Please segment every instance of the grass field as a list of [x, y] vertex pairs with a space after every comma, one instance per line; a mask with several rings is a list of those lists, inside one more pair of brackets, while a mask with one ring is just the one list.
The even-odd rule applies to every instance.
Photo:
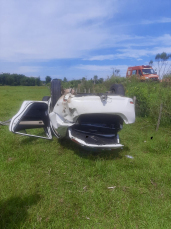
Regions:
[[[23, 228], [36, 228], [56, 229], [61, 228], [86, 229], [90, 228], [99, 229], [107, 228], [112, 229], [147, 228], [162, 229], [171, 228], [171, 130], [169, 128], [159, 128], [159, 132], [155, 132], [155, 126], [150, 123], [148, 119], [142, 118], [137, 118], [135, 123], [130, 125], [125, 124], [120, 134], [121, 143], [125, 145], [124, 149], [98, 152], [90, 152], [80, 148], [74, 143], [65, 139], [60, 141], [55, 138], [52, 141], [34, 138], [25, 137], [8, 132], [8, 126], [0, 126], [0, 228], [4, 229]], [[18, 111], [23, 100], [41, 100], [44, 95], [49, 95], [50, 93], [47, 87], [12, 87], [2, 86], [0, 89], [0, 121], [9, 119]], [[132, 160], [124, 155], [130, 155], [134, 157]]]

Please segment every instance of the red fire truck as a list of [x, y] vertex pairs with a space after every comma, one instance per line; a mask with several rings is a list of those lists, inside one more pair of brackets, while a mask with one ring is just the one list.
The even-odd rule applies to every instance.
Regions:
[[132, 75], [136, 75], [139, 79], [143, 81], [148, 80], [154, 80], [158, 81], [159, 80], [159, 76], [157, 74], [150, 65], [142, 65], [140, 66], [128, 67], [126, 75], [127, 78], [131, 77]]

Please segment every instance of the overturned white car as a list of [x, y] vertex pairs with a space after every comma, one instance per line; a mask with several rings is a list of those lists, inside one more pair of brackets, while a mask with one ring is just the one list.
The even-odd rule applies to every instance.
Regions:
[[[110, 149], [124, 146], [120, 144], [118, 132], [122, 129], [123, 121], [127, 124], [135, 123], [135, 112], [133, 99], [126, 97], [123, 85], [119, 84], [115, 84], [111, 86], [110, 91], [103, 94], [86, 94], [76, 93], [71, 89], [66, 90], [62, 93], [60, 80], [54, 79], [51, 83], [51, 97], [47, 96], [43, 97], [42, 101], [24, 101], [19, 111], [11, 120], [9, 128], [13, 133], [30, 136], [51, 139], [53, 134], [58, 138], [68, 137], [73, 141], [79, 145], [93, 148]], [[39, 136], [26, 133], [27, 129], [44, 128], [46, 135], [46, 137]]]

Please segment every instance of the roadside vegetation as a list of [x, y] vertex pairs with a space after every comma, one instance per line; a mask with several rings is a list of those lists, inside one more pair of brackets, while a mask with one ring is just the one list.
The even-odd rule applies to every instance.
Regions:
[[[83, 89], [91, 87], [96, 93], [108, 91], [112, 83], [123, 83], [128, 97], [136, 96], [136, 123], [129, 125], [124, 124], [123, 129], [120, 133], [120, 139], [124, 145], [123, 149], [107, 151], [88, 151], [65, 139], [59, 141], [54, 137], [53, 141], [15, 135], [8, 131], [8, 126], [0, 126], [0, 228], [6, 229], [21, 228], [79, 228], [118, 228], [124, 229], [131, 228], [171, 228], [171, 217], [170, 213], [171, 205], [171, 132], [170, 124], [171, 116], [170, 83], [138, 82], [134, 76], [128, 80], [124, 78], [111, 76], [107, 81], [99, 83], [94, 81], [90, 82], [86, 80], [74, 84], [68, 81], [62, 82], [63, 86]], [[0, 121], [6, 120], [12, 117], [19, 109], [24, 100], [41, 100], [43, 96], [51, 94], [48, 86], [20, 87], [1, 86], [0, 91]], [[159, 129], [156, 133], [156, 125], [161, 101], [164, 105], [165, 109], [162, 114]], [[127, 158], [127, 154], [134, 158]]]

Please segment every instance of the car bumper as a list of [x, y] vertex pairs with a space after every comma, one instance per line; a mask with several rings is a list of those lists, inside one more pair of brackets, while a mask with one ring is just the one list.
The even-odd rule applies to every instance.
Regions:
[[119, 141], [119, 135], [117, 135], [117, 139], [118, 143], [114, 144], [90, 144], [87, 143], [83, 140], [76, 137], [72, 135], [70, 128], [68, 131], [69, 138], [74, 142], [82, 146], [91, 148], [106, 149], [117, 149], [122, 147], [125, 145], [120, 144]]

